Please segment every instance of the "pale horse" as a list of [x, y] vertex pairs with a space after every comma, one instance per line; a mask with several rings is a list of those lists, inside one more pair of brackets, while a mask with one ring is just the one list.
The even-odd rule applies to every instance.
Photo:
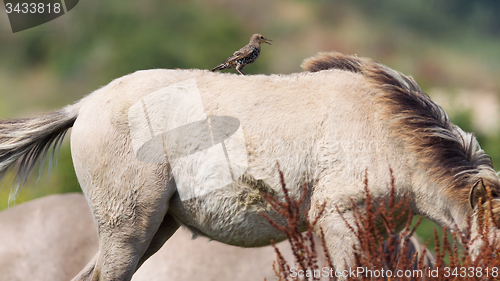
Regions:
[[[341, 217], [352, 223], [354, 204], [363, 209], [365, 200], [364, 179], [368, 179], [369, 190], [376, 199], [387, 198], [392, 173], [397, 196], [410, 195], [412, 213], [420, 214], [449, 229], [465, 230], [468, 214], [477, 222], [477, 204], [479, 198], [484, 198], [487, 188], [493, 193], [495, 214], [499, 209], [500, 183], [488, 155], [482, 150], [474, 137], [451, 123], [443, 110], [421, 91], [413, 79], [371, 60], [337, 53], [325, 53], [305, 61], [306, 72], [288, 75], [263, 75], [241, 76], [198, 70], [154, 70], [140, 71], [117, 79], [74, 104], [52, 113], [31, 118], [1, 121], [0, 126], [0, 171], [16, 166], [16, 160], [20, 159], [18, 175], [22, 181], [39, 157], [45, 156], [51, 143], [58, 143], [71, 126], [71, 148], [74, 166], [80, 184], [90, 206], [99, 234], [99, 252], [73, 280], [129, 280], [141, 264], [160, 248], [181, 225], [187, 226], [193, 233], [232, 245], [251, 247], [268, 245], [271, 239], [278, 241], [285, 239], [284, 234], [271, 226], [262, 213], [283, 224], [283, 218], [276, 214], [262, 197], [263, 192], [283, 199], [277, 167], [279, 163], [291, 197], [298, 199], [304, 189], [306, 199], [301, 207], [300, 229], [305, 229], [307, 219], [315, 218], [325, 203], [325, 211], [315, 228], [316, 233], [322, 228], [336, 268], [342, 270], [352, 264], [354, 236]], [[476, 222], [472, 230], [473, 236], [478, 234]], [[469, 249], [474, 253], [477, 245]]]
[[[66, 281], [75, 276], [98, 251], [98, 237], [87, 201], [83, 195], [78, 193], [67, 193], [47, 196], [14, 206], [0, 213], [0, 281]], [[149, 258], [133, 276], [132, 281], [196, 280], [211, 281], [237, 281], [276, 280], [276, 275], [272, 266], [276, 258], [275, 250], [271, 246], [252, 248], [236, 247], [203, 238], [193, 239], [187, 229], [177, 231], [164, 245], [161, 249]], [[314, 236], [314, 240], [318, 257], [317, 263], [319, 267], [314, 275], [324, 280], [330, 280], [325, 258], [320, 239]], [[294, 271], [299, 274], [290, 245], [286, 240], [276, 245], [284, 258]], [[420, 258], [423, 253], [423, 244], [413, 235], [409, 241], [407, 255], [408, 259], [413, 259], [416, 252]], [[393, 255], [400, 255], [400, 240], [398, 235], [394, 241]], [[434, 257], [426, 251], [424, 263], [432, 267], [434, 263]], [[390, 253], [387, 239], [384, 243], [384, 251]]]
[[[98, 238], [89, 207], [83, 194], [60, 194], [48, 196], [17, 205], [0, 213], [0, 281], [66, 281], [75, 276], [98, 251]], [[245, 248], [232, 246], [203, 238], [192, 239], [188, 229], [179, 229], [165, 244], [161, 249], [145, 262], [133, 276], [132, 281], [196, 280], [211, 281], [239, 281], [274, 280], [276, 276], [272, 266], [276, 256], [275, 251], [271, 246], [255, 248]], [[287, 241], [276, 245], [289, 264], [293, 265], [293, 255]], [[320, 266], [325, 262], [319, 238], [315, 238]], [[411, 243], [417, 248], [422, 245], [412, 237]]]

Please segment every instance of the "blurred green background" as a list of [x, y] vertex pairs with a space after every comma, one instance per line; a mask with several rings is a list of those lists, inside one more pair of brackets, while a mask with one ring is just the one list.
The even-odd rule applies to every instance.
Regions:
[[[492, 156], [497, 170], [500, 164], [500, 110], [499, 106], [500, 80], [500, 0], [415, 0], [411, 1], [389, 0], [317, 0], [274, 1], [260, 0], [249, 1], [239, 0], [175, 1], [83, 0], [67, 14], [51, 22], [16, 34], [12, 34], [3, 5], [0, 9], [0, 119], [19, 117], [56, 109], [73, 102], [104, 85], [113, 79], [137, 70], [155, 68], [212, 68], [246, 43], [252, 33], [260, 33], [274, 41], [272, 46], [264, 45], [259, 61], [245, 68], [246, 73], [289, 73], [301, 71], [299, 66], [302, 60], [319, 52], [333, 50], [372, 58], [415, 78], [426, 92], [445, 108], [453, 121], [467, 131], [475, 132], [484, 150]], [[39, 177], [34, 175], [18, 196], [16, 203], [55, 193], [80, 191], [71, 162], [68, 141], [66, 140], [49, 178], [46, 171]], [[0, 210], [8, 207], [8, 199], [13, 175], [8, 173], [0, 189]], [[433, 225], [427, 221], [419, 227], [418, 234], [431, 238]]]

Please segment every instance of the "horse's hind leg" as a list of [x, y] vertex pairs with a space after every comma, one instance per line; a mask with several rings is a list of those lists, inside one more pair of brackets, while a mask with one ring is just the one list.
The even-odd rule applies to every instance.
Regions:
[[171, 183], [166, 186], [159, 181], [154, 181], [142, 186], [131, 196], [129, 192], [123, 192], [123, 189], [111, 193], [108, 189], [93, 188], [86, 194], [92, 209], [98, 227], [99, 241], [99, 250], [94, 259], [72, 280], [130, 280], [140, 264], [161, 247], [164, 242], [178, 229], [179, 225], [167, 213], [169, 200], [175, 188]]
[[169, 213], [167, 213], [164, 218], [163, 221], [156, 232], [148, 247], [146, 251], [141, 258], [137, 267], [138, 268], [150, 257], [160, 249], [169, 238], [173, 235], [180, 225], [179, 225]]
[[[179, 225], [172, 219], [170, 215], [166, 215], [166, 219], [158, 225], [156, 222], [151, 224], [151, 228], [156, 227], [155, 231], [150, 231], [153, 233], [143, 233], [139, 235], [135, 234], [120, 232], [119, 234], [113, 233], [105, 237], [101, 243], [100, 247], [103, 251], [99, 256], [97, 264], [100, 268], [98, 275], [102, 277], [96, 280], [130, 280], [133, 274], [139, 267], [146, 260], [157, 251], [158, 251], [168, 238], [178, 229]], [[133, 232], [137, 232], [136, 228]]]
[[[132, 225], [123, 225], [116, 228], [104, 230], [100, 229], [99, 234], [99, 250], [96, 255], [79, 274], [79, 275], [72, 280], [130, 280], [133, 274], [141, 264], [158, 250], [173, 233], [177, 230], [179, 226], [170, 215], [166, 215], [164, 220], [159, 222], [155, 220], [148, 221], [144, 224], [144, 228], [140, 227], [136, 228]], [[142, 217], [148, 217], [145, 213]]]

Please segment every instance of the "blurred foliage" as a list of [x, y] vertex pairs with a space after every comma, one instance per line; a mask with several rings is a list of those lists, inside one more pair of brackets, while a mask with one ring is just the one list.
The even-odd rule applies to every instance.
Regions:
[[160, 68], [208, 68], [220, 61], [216, 54], [223, 50], [229, 53], [243, 42], [248, 41], [250, 32], [242, 32], [243, 28], [229, 13], [205, 5], [201, 6], [191, 1], [111, 1], [104, 3], [100, 2], [82, 1], [75, 12], [67, 15], [74, 16], [67, 26], [56, 28], [57, 34], [28, 31], [12, 37], [2, 45], [2, 56], [10, 58], [4, 66], [19, 71], [31, 66], [42, 65], [64, 79], [84, 73], [97, 72], [104, 75], [99, 78], [103, 84], [110, 80], [141, 69]]
[[478, 0], [474, 1], [464, 0], [443, 0], [439, 1], [417, 0], [412, 1], [386, 0], [373, 1], [367, 0], [360, 0], [355, 1], [364, 12], [364, 14], [369, 16], [376, 20], [383, 19], [388, 24], [406, 27], [412, 32], [418, 32], [419, 34], [436, 38], [461, 36], [464, 32], [480, 32], [486, 35], [496, 36], [500, 35], [500, 18], [496, 15], [500, 8], [500, 2], [495, 0]]
[[[160, 68], [196, 68], [209, 69], [221, 62], [247, 42], [251, 34], [260, 33], [274, 40], [272, 46], [264, 45], [260, 60], [245, 69], [246, 73], [285, 73], [300, 71], [300, 61], [320, 51], [336, 50], [347, 53], [371, 57], [407, 74], [413, 75], [425, 91], [439, 86], [451, 90], [455, 88], [480, 88], [498, 95], [500, 91], [500, 82], [497, 78], [500, 74], [500, 0], [443, 0], [439, 1], [423, 0], [406, 1], [394, 0], [297, 0], [255, 1], [233, 0], [193, 0], [97, 1], [87, 0], [80, 2], [71, 12], [47, 24], [12, 35], [5, 13], [0, 9], [0, 118], [12, 118], [55, 109], [75, 101], [113, 79], [141, 69]], [[79, 190], [71, 161], [69, 145], [65, 143], [50, 177], [44, 172], [39, 181], [35, 175], [20, 193], [17, 203], [48, 194]], [[498, 170], [500, 161], [500, 132], [476, 133], [481, 146], [492, 156]], [[472, 111], [463, 110], [451, 116], [452, 120], [467, 131], [476, 131], [471, 120]], [[13, 176], [9, 174], [0, 191], [0, 210], [7, 206], [7, 199]], [[417, 232], [422, 235], [431, 228], [431, 222], [423, 222]]]

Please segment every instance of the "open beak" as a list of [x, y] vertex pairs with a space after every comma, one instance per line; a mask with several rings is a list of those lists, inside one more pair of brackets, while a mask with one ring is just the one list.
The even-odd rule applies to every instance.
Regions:
[[272, 41], [271, 42], [273, 41], [270, 39], [264, 38], [264, 43], [266, 43], [270, 45], [272, 44], [268, 42]]

